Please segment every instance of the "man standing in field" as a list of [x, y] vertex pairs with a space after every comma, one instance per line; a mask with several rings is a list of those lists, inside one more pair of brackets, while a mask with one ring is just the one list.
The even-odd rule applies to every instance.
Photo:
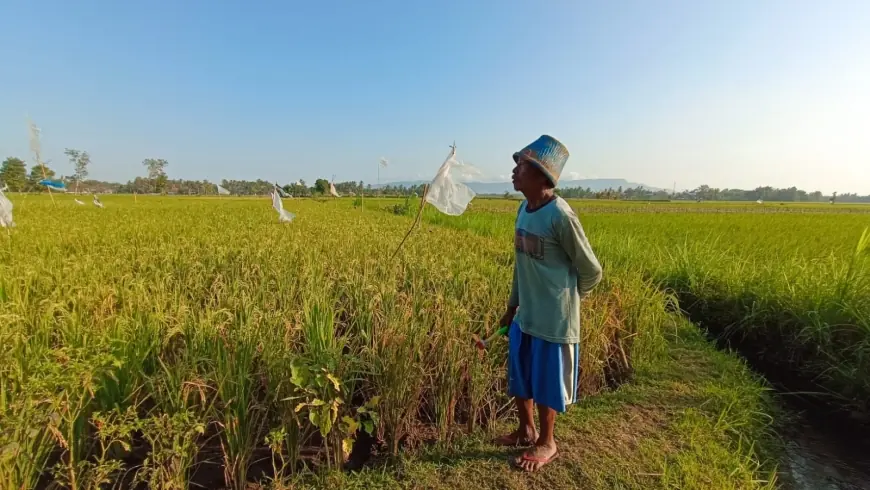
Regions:
[[[580, 318], [580, 301], [601, 281], [602, 271], [576, 215], [565, 200], [555, 195], [554, 190], [569, 155], [565, 146], [552, 137], [545, 135], [514, 155], [513, 186], [526, 197], [518, 211], [515, 228], [515, 263], [512, 288], [507, 310], [501, 320], [501, 325], [509, 325], [508, 387], [519, 411], [519, 429], [496, 440], [501, 445], [533, 446], [512, 462], [524, 471], [535, 471], [559, 456], [554, 436], [555, 413], [565, 411], [577, 398], [579, 366]], [[540, 433], [535, 428], [533, 406], [537, 405]]]

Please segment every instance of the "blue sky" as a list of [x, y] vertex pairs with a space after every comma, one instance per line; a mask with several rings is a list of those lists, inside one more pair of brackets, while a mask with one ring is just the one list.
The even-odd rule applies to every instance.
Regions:
[[0, 5], [5, 40], [0, 46], [0, 155], [28, 156], [27, 115], [43, 129], [43, 153], [61, 173], [72, 173], [62, 152], [66, 146], [91, 152], [93, 178], [122, 181], [144, 174], [143, 158], [167, 158], [170, 177], [213, 180], [262, 178], [282, 182], [321, 176], [375, 183], [379, 157], [391, 160], [381, 181], [431, 177], [456, 139], [460, 157], [494, 180], [511, 173], [511, 153], [546, 132], [565, 142], [572, 154], [564, 174], [569, 177], [621, 177], [655, 186], [689, 188], [705, 183], [717, 187], [796, 186], [812, 190], [870, 193], [870, 1], [707, 1], [523, 2], [277, 1], [243, 2], [156, 0], [148, 2], [7, 0]]

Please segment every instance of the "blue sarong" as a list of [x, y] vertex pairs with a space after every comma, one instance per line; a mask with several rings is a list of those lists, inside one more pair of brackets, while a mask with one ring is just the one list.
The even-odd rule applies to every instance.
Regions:
[[535, 403], [544, 405], [561, 413], [566, 411], [568, 405], [575, 403], [578, 398], [579, 370], [579, 344], [561, 344], [549, 342], [524, 333], [517, 322], [512, 322], [509, 332], [508, 378], [508, 391], [510, 396], [534, 400]]

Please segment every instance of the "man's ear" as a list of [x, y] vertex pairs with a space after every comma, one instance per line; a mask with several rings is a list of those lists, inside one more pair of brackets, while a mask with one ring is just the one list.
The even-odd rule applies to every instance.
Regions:
[[536, 166], [532, 167], [537, 171], [538, 177], [540, 180], [541, 185], [548, 189], [553, 187], [552, 183], [546, 175], [541, 169]]

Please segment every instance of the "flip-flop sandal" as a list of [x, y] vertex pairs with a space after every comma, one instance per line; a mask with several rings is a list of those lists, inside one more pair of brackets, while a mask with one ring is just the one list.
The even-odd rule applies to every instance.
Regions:
[[[540, 466], [533, 471], [539, 470], [550, 463], [557, 459], [560, 455], [558, 451], [548, 458], [541, 458], [530, 456], [524, 453], [521, 457], [522, 460], [531, 462], [540, 463]], [[529, 470], [526, 470], [520, 466], [515, 458], [511, 458], [512, 466], [523, 471], [530, 472]]]
[[495, 439], [492, 441], [494, 445], [505, 447], [526, 447], [534, 445], [536, 439], [531, 439], [517, 438], [512, 442], [507, 439], [512, 435], [510, 434]]

